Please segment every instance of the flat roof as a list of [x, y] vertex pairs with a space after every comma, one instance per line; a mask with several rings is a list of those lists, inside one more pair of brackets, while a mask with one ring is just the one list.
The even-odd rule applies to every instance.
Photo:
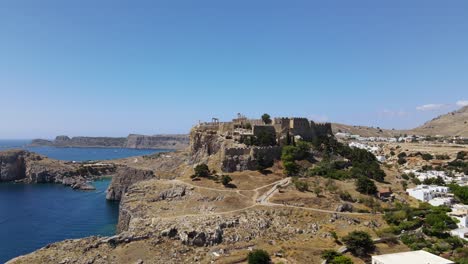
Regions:
[[386, 264], [453, 264], [456, 262], [451, 261], [435, 255], [422, 250], [417, 251], [405, 252], [400, 253], [388, 254], [376, 256], [372, 256], [372, 259], [382, 262]]

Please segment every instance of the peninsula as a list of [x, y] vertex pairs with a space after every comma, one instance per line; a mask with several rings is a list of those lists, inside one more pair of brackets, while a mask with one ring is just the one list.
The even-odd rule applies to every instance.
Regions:
[[30, 145], [31, 146], [43, 146], [66, 147], [94, 147], [117, 148], [153, 149], [183, 149], [187, 147], [189, 142], [189, 138], [188, 135], [143, 135], [131, 134], [126, 137], [69, 137], [64, 135], [58, 136], [53, 140], [38, 139], [34, 139]]

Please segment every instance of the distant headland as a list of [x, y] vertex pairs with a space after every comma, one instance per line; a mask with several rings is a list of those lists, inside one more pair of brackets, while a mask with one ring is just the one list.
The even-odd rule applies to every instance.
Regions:
[[66, 147], [92, 147], [115, 148], [124, 148], [147, 149], [183, 149], [189, 146], [189, 136], [183, 134], [161, 135], [143, 135], [131, 134], [126, 137], [70, 137], [65, 135], [57, 136], [54, 140], [36, 139], [32, 140], [30, 146], [43, 146]]

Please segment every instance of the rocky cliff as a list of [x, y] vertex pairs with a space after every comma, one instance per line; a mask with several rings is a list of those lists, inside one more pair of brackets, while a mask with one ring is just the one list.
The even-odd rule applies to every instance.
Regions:
[[260, 164], [267, 167], [272, 165], [274, 161], [279, 159], [281, 155], [281, 147], [277, 146], [257, 147], [259, 146], [247, 146], [233, 141], [227, 133], [221, 130], [211, 129], [201, 129], [194, 127], [190, 134], [190, 164], [206, 163], [211, 168], [225, 172], [230, 172], [250, 170], [257, 170]]
[[137, 182], [150, 179], [155, 178], [155, 176], [153, 172], [149, 170], [144, 170], [126, 167], [120, 167], [117, 171], [112, 180], [106, 192], [106, 200], [120, 200], [129, 187]]
[[66, 162], [47, 158], [47, 157], [23, 150], [9, 150], [0, 152], [0, 182], [6, 182], [15, 181], [27, 183], [59, 183], [70, 186], [75, 189], [80, 189], [87, 190], [93, 187], [86, 182], [98, 176], [114, 174], [115, 166], [110, 164], [85, 164]]
[[26, 171], [25, 164], [25, 157], [26, 151], [6, 151], [4, 152], [0, 152], [0, 182], [14, 181], [23, 179], [26, 177], [25, 172]]
[[187, 147], [189, 143], [189, 139], [188, 135], [155, 135], [151, 136], [130, 134], [127, 138], [121, 137], [79, 137], [57, 136], [54, 140], [34, 139], [31, 144], [31, 146], [44, 146], [67, 147], [105, 147], [126, 148], [149, 149], [182, 149]]
[[190, 134], [190, 161], [192, 164], [201, 163], [207, 163], [209, 157], [216, 154], [220, 154], [222, 149], [224, 145], [224, 140], [223, 136], [218, 133], [218, 131], [210, 130], [200, 130], [193, 128]]

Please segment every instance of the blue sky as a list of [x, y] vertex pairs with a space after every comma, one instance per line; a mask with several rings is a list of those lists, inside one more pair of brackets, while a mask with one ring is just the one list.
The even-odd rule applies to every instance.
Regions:
[[0, 138], [50, 138], [59, 134], [97, 136], [124, 136], [130, 133], [154, 134], [163, 133], [186, 133], [194, 123], [214, 117], [229, 119], [239, 112], [255, 118], [266, 112], [274, 116], [304, 116], [317, 120], [395, 128], [412, 128], [437, 115], [456, 109], [468, 101], [468, 1], [461, 1], [244, 1], [91, 1], [7, 0], [0, 3]]

